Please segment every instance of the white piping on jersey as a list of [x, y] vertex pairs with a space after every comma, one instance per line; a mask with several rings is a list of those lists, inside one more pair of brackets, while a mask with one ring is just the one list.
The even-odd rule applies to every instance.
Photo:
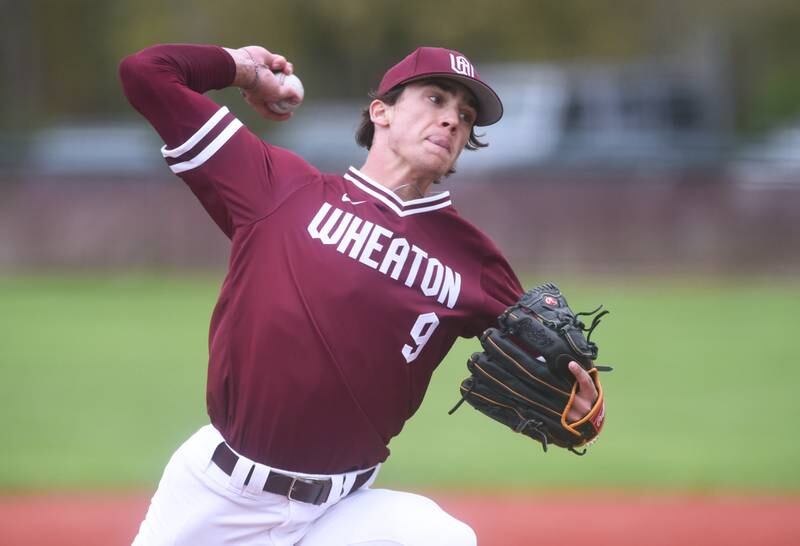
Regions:
[[[437, 210], [449, 206], [452, 202], [449, 200], [430, 206], [404, 210], [397, 206], [394, 202], [390, 200], [384, 195], [366, 185], [347, 173], [344, 178], [356, 185], [358, 188], [384, 203], [386, 205], [399, 216], [402, 217]], [[400, 203], [411, 203], [411, 201], [405, 202]], [[434, 196], [441, 198], [442, 196]]]
[[428, 196], [405, 201], [403, 200], [395, 193], [388, 188], [375, 181], [354, 167], [351, 166], [349, 170], [379, 190], [395, 200], [402, 206], [407, 206], [434, 201], [447, 198], [449, 197], [449, 192], [447, 191], [437, 193]]
[[173, 149], [167, 149], [166, 145], [161, 148], [162, 157], [169, 157], [174, 158], [179, 157], [190, 150], [203, 138], [210, 132], [229, 111], [228, 108], [223, 106], [197, 131], [186, 141], [179, 146]]
[[171, 170], [176, 174], [198, 167], [204, 163], [220, 149], [233, 135], [244, 124], [239, 119], [233, 119], [227, 127], [196, 156], [190, 160], [169, 166]]

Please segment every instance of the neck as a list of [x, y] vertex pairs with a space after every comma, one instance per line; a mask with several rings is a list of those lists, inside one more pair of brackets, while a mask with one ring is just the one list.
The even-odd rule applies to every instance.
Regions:
[[434, 181], [435, 177], [417, 172], [409, 166], [391, 157], [379, 157], [378, 153], [373, 153], [374, 147], [368, 155], [366, 160], [360, 171], [371, 179], [389, 189], [405, 200], [420, 198], [426, 195]]

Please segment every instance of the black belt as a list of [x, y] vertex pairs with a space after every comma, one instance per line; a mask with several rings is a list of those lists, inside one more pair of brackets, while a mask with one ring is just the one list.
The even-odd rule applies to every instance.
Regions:
[[[322, 504], [328, 500], [332, 486], [331, 478], [321, 479], [308, 479], [284, 474], [270, 470], [263, 488], [264, 491], [284, 496], [292, 500], [318, 505]], [[227, 474], [231, 475], [239, 459], [237, 455], [230, 449], [226, 443], [222, 442], [217, 447], [212, 457], [212, 461]], [[354, 483], [348, 494], [357, 490], [365, 484], [374, 472], [373, 468], [357, 475]], [[255, 467], [253, 465], [245, 480], [244, 485], [248, 484]]]

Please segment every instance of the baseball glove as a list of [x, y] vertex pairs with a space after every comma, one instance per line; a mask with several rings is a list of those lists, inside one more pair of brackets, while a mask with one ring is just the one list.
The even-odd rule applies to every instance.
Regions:
[[[605, 414], [603, 391], [598, 376], [598, 371], [609, 371], [610, 367], [593, 365], [599, 349], [589, 338], [601, 319], [608, 311], [601, 311], [602, 306], [588, 313], [573, 313], [559, 289], [553, 284], [544, 284], [527, 292], [498, 318], [498, 328], [488, 328], [479, 338], [484, 352], [474, 353], [466, 363], [471, 375], [460, 384], [462, 398], [450, 412], [450, 415], [465, 401], [481, 412], [519, 432], [541, 442], [546, 452], [549, 444], [560, 446], [580, 455], [586, 453], [575, 449], [586, 445], [597, 437], [603, 425]], [[576, 422], [568, 422], [567, 415], [577, 394], [577, 381], [568, 368], [569, 361], [576, 361], [591, 375], [599, 395], [588, 414]], [[579, 316], [594, 317], [588, 329]]]

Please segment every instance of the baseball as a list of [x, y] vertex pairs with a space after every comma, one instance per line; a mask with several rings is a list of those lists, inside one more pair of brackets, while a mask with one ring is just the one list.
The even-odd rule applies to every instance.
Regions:
[[299, 101], [294, 101], [290, 99], [286, 99], [271, 103], [268, 104], [269, 109], [278, 114], [285, 114], [293, 111], [302, 103], [304, 95], [304, 88], [300, 79], [294, 74], [288, 76], [282, 72], [278, 72], [276, 75], [281, 86], [287, 86], [295, 90], [299, 97]]

